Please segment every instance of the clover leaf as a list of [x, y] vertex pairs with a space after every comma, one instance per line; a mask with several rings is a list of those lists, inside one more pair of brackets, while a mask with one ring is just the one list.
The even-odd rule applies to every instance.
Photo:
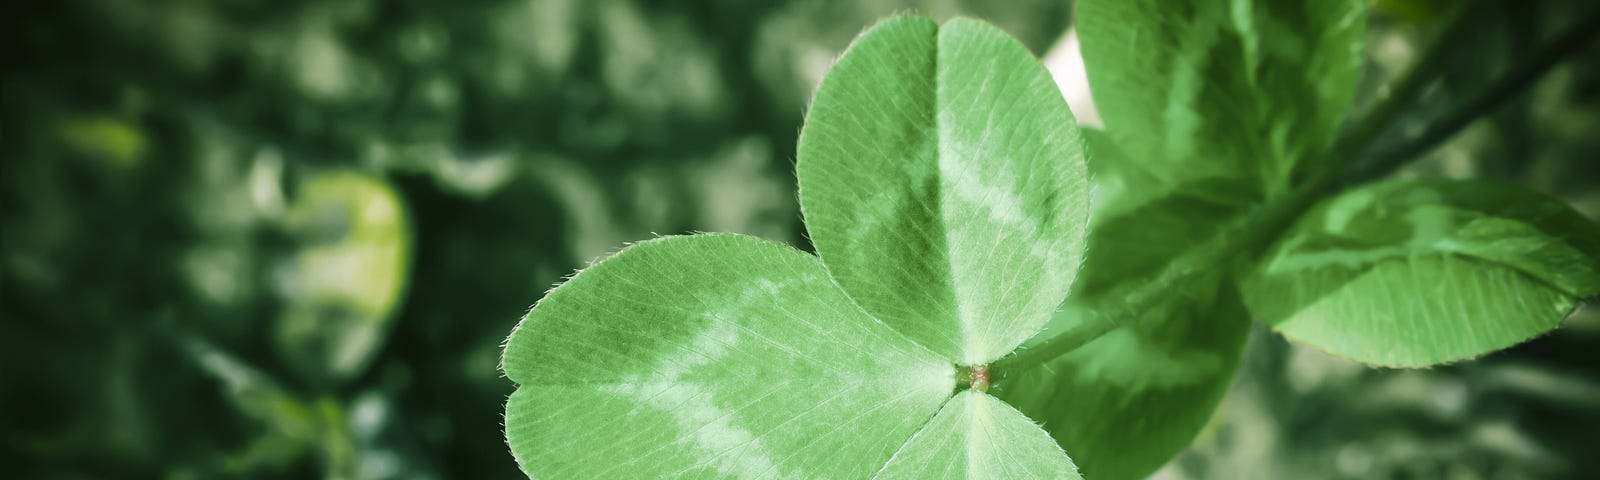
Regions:
[[1128, 168], [1143, 168], [1151, 178], [1137, 185], [1148, 193], [1134, 193], [1131, 198], [1162, 192], [1161, 185], [1178, 186], [1217, 201], [1246, 204], [1281, 195], [1323, 166], [1321, 154], [1330, 146], [1352, 102], [1360, 79], [1368, 3], [1360, 0], [1275, 1], [1249, 0], [1229, 2], [1174, 0], [1085, 0], [1077, 2], [1077, 21], [1089, 83], [1110, 135], [1129, 155]]
[[902, 18], [884, 22], [858, 40], [825, 79], [816, 96], [798, 145], [800, 200], [813, 244], [837, 281], [868, 312], [930, 348], [968, 365], [997, 359], [1039, 330], [1064, 298], [1083, 258], [1089, 204], [1083, 140], [1053, 81], [1025, 49], [1001, 31], [978, 21], [956, 19], [941, 27], [924, 19]]
[[1332, 197], [1314, 207], [1284, 234], [1242, 284], [1248, 304], [1259, 317], [1286, 336], [1351, 359], [1381, 366], [1420, 367], [1461, 360], [1512, 346], [1555, 328], [1582, 300], [1600, 291], [1600, 227], [1563, 203], [1523, 187], [1486, 180], [1401, 179], [1374, 183]]
[[730, 233], [677, 236], [641, 242], [585, 269], [541, 299], [508, 338], [502, 368], [519, 387], [507, 404], [506, 430], [514, 458], [532, 477], [791, 477], [824, 478], [1034, 477], [1077, 478], [1076, 468], [1049, 435], [1011, 406], [987, 393], [986, 364], [1006, 355], [1041, 328], [1066, 296], [1083, 257], [1089, 193], [1082, 141], [1069, 110], [1048, 74], [1023, 46], [996, 28], [976, 20], [956, 19], [941, 25], [917, 17], [887, 19], [858, 38], [821, 83], [798, 145], [800, 200], [817, 256], [775, 243]]

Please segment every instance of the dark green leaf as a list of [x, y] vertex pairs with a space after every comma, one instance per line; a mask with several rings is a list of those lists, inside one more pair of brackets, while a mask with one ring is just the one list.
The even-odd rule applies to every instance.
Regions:
[[1316, 0], [1304, 2], [1257, 0], [1226, 2], [1175, 0], [1084, 0], [1078, 3], [1077, 20], [1085, 63], [1095, 101], [1111, 135], [1130, 152], [1131, 158], [1168, 183], [1200, 180], [1229, 183], [1244, 179], [1246, 190], [1231, 193], [1264, 198], [1283, 192], [1304, 172], [1303, 160], [1323, 154], [1352, 99], [1359, 77], [1365, 22], [1365, 2], [1358, 0]]

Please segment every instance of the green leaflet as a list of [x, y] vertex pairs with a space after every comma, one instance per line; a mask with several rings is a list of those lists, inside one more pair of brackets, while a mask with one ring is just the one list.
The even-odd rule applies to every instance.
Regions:
[[1111, 135], [1130, 152], [1131, 158], [1170, 186], [1197, 180], [1246, 188], [1228, 193], [1261, 199], [1279, 194], [1308, 173], [1302, 160], [1320, 155], [1328, 146], [1353, 96], [1359, 77], [1366, 5], [1362, 0], [1318, 0], [1306, 1], [1236, 0], [1228, 2], [1176, 0], [1085, 0], [1078, 2], [1077, 21], [1086, 67], [1095, 100]]
[[1250, 310], [1287, 336], [1349, 358], [1376, 365], [1415, 367], [1454, 361], [1505, 348], [1555, 327], [1582, 298], [1600, 291], [1600, 228], [1562, 203], [1515, 186], [1486, 181], [1428, 180], [1397, 180], [1365, 186], [1320, 203], [1281, 237], [1242, 285]]
[[[1250, 323], [1236, 291], [1218, 270], [1183, 283], [1163, 287], [1175, 294], [1159, 297], [1158, 303], [1138, 305], [1139, 317], [1072, 352], [1020, 376], [1000, 380], [993, 393], [1044, 425], [1088, 478], [1096, 480], [1143, 478], [1186, 447], [1208, 420], [1226, 388], [1239, 359]], [[1084, 129], [1097, 186], [1089, 256], [1070, 297], [1041, 334], [1024, 344], [1025, 348], [1079, 328], [1093, 328], [1098, 309], [1120, 309], [1124, 298], [1119, 287], [1131, 280], [1150, 282], [1172, 257], [1214, 235], [1232, 209], [1192, 193], [1164, 193], [1147, 187], [1149, 179], [1101, 131]]]
[[1081, 479], [1072, 463], [1056, 444], [1034, 423], [1010, 405], [984, 393], [968, 390], [955, 395], [889, 462], [875, 477], [879, 479], [909, 479], [913, 480], [958, 478], [981, 479]]
[[798, 146], [800, 198], [811, 238], [832, 275], [865, 310], [919, 342], [966, 365], [987, 363], [1009, 352], [1043, 325], [1066, 294], [1082, 258], [1088, 210], [1088, 192], [1081, 140], [1069, 110], [1046, 71], [1020, 44], [993, 27], [975, 20], [955, 19], [941, 27], [926, 19], [904, 17], [885, 21], [858, 39], [825, 78], [815, 97]]
[[746, 236], [712, 234], [660, 239], [639, 243], [585, 270], [547, 295], [521, 322], [508, 341], [502, 367], [519, 386], [507, 405], [507, 434], [515, 459], [533, 478], [753, 478], [757, 477], [864, 478], [879, 470], [900, 446], [932, 416], [954, 389], [953, 364], [864, 314], [833, 284], [817, 258], [791, 248]]
[[1014, 409], [983, 393], [955, 394], [956, 368], [1000, 358], [1038, 330], [1065, 295], [1082, 258], [1088, 194], [1083, 153], [1070, 112], [1040, 65], [1016, 42], [987, 23], [957, 19], [941, 27], [925, 19], [890, 19], [862, 36], [824, 81], [804, 130], [799, 166], [806, 218], [822, 258], [749, 237], [713, 233], [640, 242], [583, 271], [542, 299], [513, 331], [502, 362], [507, 376], [520, 385], [507, 404], [507, 436], [517, 463], [532, 477], [847, 478], [917, 476], [922, 468], [958, 468], [977, 477], [1076, 477], [1071, 462], [1048, 436]]

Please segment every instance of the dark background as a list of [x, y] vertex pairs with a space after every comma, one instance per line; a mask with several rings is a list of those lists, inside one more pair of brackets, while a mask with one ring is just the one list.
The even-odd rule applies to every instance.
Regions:
[[[793, 146], [812, 87], [857, 32], [893, 12], [977, 16], [999, 24], [1047, 59], [1070, 97], [1085, 88], [1070, 69], [1071, 3], [1063, 1], [733, 1], [542, 0], [451, 2], [348, 0], [327, 1], [73, 0], [0, 5], [4, 76], [0, 84], [0, 462], [12, 478], [517, 478], [499, 423], [511, 385], [496, 369], [501, 342], [524, 311], [553, 284], [597, 256], [657, 234], [740, 231], [808, 248], [794, 195]], [[1428, 370], [1378, 370], [1338, 360], [1260, 330], [1212, 427], [1157, 478], [1562, 478], [1600, 471], [1600, 315], [1589, 308], [1552, 334], [1482, 360]], [[1401, 174], [1506, 178], [1564, 198], [1593, 218], [1600, 214], [1600, 51], [1592, 44], [1505, 106], [1468, 127]], [[1475, 32], [1450, 53], [1435, 82], [1380, 142], [1402, 142], [1570, 23], [1585, 1], [1479, 2], [1462, 18]], [[1369, 37], [1364, 106], [1455, 16], [1447, 1], [1378, 1]]]

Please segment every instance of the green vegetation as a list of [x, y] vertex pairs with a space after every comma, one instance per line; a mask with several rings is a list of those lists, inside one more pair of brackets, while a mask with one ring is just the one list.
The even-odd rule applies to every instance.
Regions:
[[[800, 203], [817, 256], [767, 265], [797, 252], [731, 237], [691, 236], [637, 245], [584, 271], [536, 304], [507, 343], [504, 369], [521, 386], [506, 408], [510, 448], [529, 477], [601, 476], [592, 465], [626, 466], [649, 477], [1079, 477], [1070, 455], [1095, 479], [1146, 475], [1181, 449], [1203, 423], [1237, 360], [1244, 324], [1225, 320], [1250, 312], [1295, 339], [1378, 366], [1426, 366], [1485, 354], [1554, 328], [1583, 298], [1600, 292], [1600, 227], [1565, 206], [1520, 187], [1489, 183], [1400, 181], [1369, 186], [1332, 184], [1349, 166], [1333, 139], [1359, 79], [1366, 6], [1356, 1], [1264, 5], [1087, 0], [1078, 9], [1087, 68], [1108, 132], [1083, 139], [1048, 75], [1021, 45], [981, 22], [957, 18], [943, 25], [910, 17], [886, 20], [861, 35], [821, 82], [798, 143]], [[1085, 148], [1114, 152], [1094, 160], [1113, 190], [1100, 196], [1084, 288], [1066, 296], [1083, 261], [1089, 203]], [[1158, 399], [1138, 411], [1094, 398], [1117, 390]], [[1061, 444], [1053, 448], [1023, 413], [1033, 414]], [[1160, 398], [1176, 386], [1195, 390], [1192, 397]], [[1218, 315], [1222, 331], [1198, 336], [1184, 330], [1210, 328]], [[1053, 322], [1028, 350], [1012, 351]], [[1177, 419], [1154, 424], [1135, 418], [1146, 414]], [[1277, 246], [1260, 261], [1252, 255], [1270, 242]]]
[[[517, 460], [577, 474], [798, 472], [799, 476], [957, 476], [1127, 478], [1583, 478], [1600, 467], [1591, 445], [1600, 423], [1600, 316], [1594, 308], [1594, 218], [1600, 218], [1599, 12], [1589, 0], [1256, 2], [888, 0], [637, 0], [335, 1], [66, 0], [17, 4], [0, 21], [0, 415], [0, 459], [11, 478], [524, 478]], [[835, 65], [865, 26], [909, 13], [871, 49], [859, 45]], [[534, 320], [506, 350], [507, 335], [525, 314]], [[583, 308], [632, 313], [574, 317]], [[693, 423], [705, 427], [663, 448]]]

